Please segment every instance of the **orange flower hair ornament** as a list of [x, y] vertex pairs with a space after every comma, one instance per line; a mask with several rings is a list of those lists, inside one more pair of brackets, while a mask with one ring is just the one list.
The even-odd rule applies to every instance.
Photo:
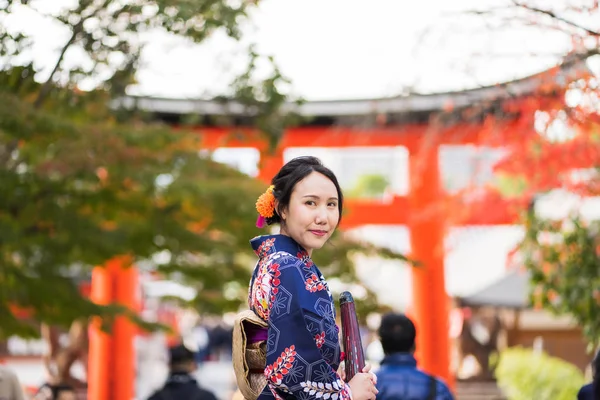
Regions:
[[275, 198], [273, 193], [274, 185], [272, 185], [256, 200], [256, 209], [259, 215], [257, 219], [256, 225], [258, 228], [262, 228], [266, 226], [266, 219], [274, 216], [275, 212]]

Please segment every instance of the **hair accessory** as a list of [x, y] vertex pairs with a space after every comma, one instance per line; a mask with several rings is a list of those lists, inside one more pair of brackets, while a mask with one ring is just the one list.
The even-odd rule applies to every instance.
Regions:
[[256, 226], [259, 228], [263, 228], [266, 224], [266, 219], [274, 216], [275, 210], [275, 198], [273, 194], [274, 186], [275, 185], [271, 185], [256, 201], [256, 209], [258, 212], [259, 216], [257, 219]]

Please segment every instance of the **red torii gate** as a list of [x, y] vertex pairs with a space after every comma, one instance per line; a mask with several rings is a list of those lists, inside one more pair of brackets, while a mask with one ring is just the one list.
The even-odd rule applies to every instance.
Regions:
[[[200, 128], [203, 149], [216, 149], [222, 147], [253, 147], [261, 151], [259, 178], [267, 184], [283, 164], [283, 150], [293, 147], [405, 147], [409, 153], [410, 191], [407, 197], [396, 196], [389, 202], [354, 200], [347, 202], [342, 229], [370, 224], [391, 225], [408, 225], [411, 238], [411, 258], [419, 261], [423, 266], [413, 269], [413, 316], [419, 333], [417, 356], [423, 369], [453, 384], [453, 378], [450, 373], [450, 353], [448, 331], [448, 300], [445, 289], [444, 266], [444, 232], [449, 220], [442, 205], [445, 197], [441, 190], [438, 151], [441, 145], [507, 146], [535, 133], [532, 113], [539, 104], [527, 105], [533, 90], [556, 80], [556, 74], [570, 82], [582, 75], [579, 63], [563, 64], [564, 69], [554, 70], [508, 84], [514, 86], [508, 91], [518, 96], [504, 101], [505, 109], [513, 113], [500, 120], [489, 118], [477, 123], [459, 122], [449, 126], [430, 124], [399, 124], [392, 126], [364, 129], [349, 127], [299, 127], [286, 130], [274, 152], [268, 154], [266, 141], [255, 130], [239, 128]], [[88, 377], [88, 400], [130, 400], [134, 392], [135, 370], [133, 352], [134, 329], [130, 322], [120, 318], [111, 337], [100, 333], [98, 326], [92, 326], [90, 332], [90, 373]], [[96, 267], [92, 282], [91, 299], [103, 303], [117, 301], [134, 309], [138, 307], [135, 296], [137, 284], [135, 268], [123, 268], [123, 260], [113, 259], [105, 268]], [[512, 224], [518, 221], [519, 206], [493, 196], [485, 197], [468, 204], [469, 209], [461, 212], [460, 218], [453, 218], [452, 225], [489, 225]], [[180, 100], [140, 99], [137, 106], [156, 112], [162, 107], [171, 115]], [[550, 103], [561, 96], [554, 83], [547, 92]], [[456, 106], [466, 107], [474, 103], [468, 95], [462, 97]], [[496, 88], [484, 88], [481, 97], [497, 94]], [[188, 112], [197, 112], [195, 104], [182, 104]], [[392, 98], [391, 102], [404, 101]]]
[[[487, 124], [461, 124], [435, 131], [425, 124], [374, 129], [359, 129], [343, 127], [304, 127], [288, 129], [284, 134], [278, 148], [260, 159], [259, 178], [268, 184], [284, 163], [283, 149], [297, 147], [327, 147], [334, 148], [357, 147], [405, 147], [409, 153], [410, 189], [408, 196], [396, 196], [389, 202], [369, 200], [348, 200], [341, 228], [346, 229], [368, 224], [383, 225], [406, 225], [410, 228], [411, 246], [411, 258], [419, 261], [423, 266], [413, 269], [413, 317], [418, 330], [418, 349], [417, 354], [421, 368], [444, 379], [452, 384], [454, 379], [449, 370], [450, 362], [449, 329], [448, 322], [449, 304], [445, 289], [444, 268], [444, 242], [446, 222], [441, 205], [444, 196], [441, 190], [438, 151], [440, 145], [489, 145], [492, 135], [502, 139], [498, 143], [507, 144], [509, 136], [518, 140], [535, 133], [532, 126], [517, 120]], [[519, 209], [509, 202], [493, 202], [485, 197], [472, 206], [474, 212], [466, 213], [459, 225], [492, 225], [517, 223]], [[265, 151], [267, 144], [255, 133], [247, 129], [241, 138], [237, 129], [232, 136], [232, 130], [225, 128], [202, 128], [202, 148], [214, 149], [218, 148], [253, 147]], [[497, 206], [493, 213], [485, 208], [491, 205]]]
[[[368, 224], [385, 225], [407, 225], [410, 229], [412, 257], [423, 265], [413, 270], [413, 317], [419, 333], [417, 355], [421, 367], [452, 384], [454, 379], [449, 370], [450, 357], [448, 317], [449, 304], [445, 289], [443, 244], [446, 221], [440, 205], [443, 195], [441, 191], [438, 155], [439, 146], [446, 144], [463, 145], [489, 144], [490, 131], [504, 135], [504, 144], [508, 139], [505, 134], [517, 139], [534, 132], [530, 125], [523, 126], [519, 119], [503, 123], [460, 125], [434, 132], [426, 125], [417, 125], [375, 129], [316, 127], [293, 128], [286, 131], [277, 149], [271, 154], [266, 153], [267, 143], [255, 132], [246, 129], [240, 138], [240, 131], [224, 128], [201, 128], [202, 148], [212, 150], [224, 147], [257, 148], [267, 155], [261, 159], [259, 178], [267, 184], [283, 164], [283, 149], [295, 147], [405, 147], [409, 153], [410, 191], [407, 197], [396, 196], [389, 202], [369, 200], [348, 200], [341, 228], [346, 229]], [[133, 324], [120, 316], [115, 323], [113, 336], [102, 333], [96, 324], [90, 328], [88, 400], [129, 400], [134, 390], [135, 373], [133, 343], [136, 332]], [[115, 257], [104, 267], [97, 267], [93, 273], [91, 299], [104, 304], [115, 300], [136, 310], [139, 306], [136, 297], [137, 275], [136, 268], [125, 268], [127, 261]], [[506, 202], [491, 203], [489, 199], [483, 199], [472, 205], [472, 210], [459, 223], [463, 225], [484, 225], [511, 224], [517, 222], [518, 210]], [[491, 204], [496, 208], [493, 213], [486, 208]]]

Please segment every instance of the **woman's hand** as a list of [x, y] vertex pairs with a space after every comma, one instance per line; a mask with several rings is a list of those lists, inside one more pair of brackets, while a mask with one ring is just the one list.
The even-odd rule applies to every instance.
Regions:
[[362, 371], [363, 373], [367, 373], [371, 375], [371, 380], [372, 380], [374, 385], [378, 384], [377, 383], [377, 377], [375, 373], [370, 370], [372, 370], [372, 366], [370, 363], [366, 363], [366, 364]]
[[[375, 374], [371, 372], [371, 365], [367, 364], [361, 373], [356, 374], [350, 381], [348, 384], [351, 390], [353, 400], [374, 400], [378, 392], [377, 387], [376, 389], [377, 378]], [[342, 376], [342, 379], [345, 379], [345, 371]]]

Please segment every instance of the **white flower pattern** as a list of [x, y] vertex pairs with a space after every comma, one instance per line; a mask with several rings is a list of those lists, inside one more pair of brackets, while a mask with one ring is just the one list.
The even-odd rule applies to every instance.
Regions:
[[308, 381], [302, 382], [301, 385], [305, 393], [308, 393], [311, 398], [324, 399], [330, 399], [335, 400], [339, 398], [340, 394], [344, 394], [348, 397], [348, 393], [342, 380], [336, 380], [330, 383], [328, 381], [327, 383]]

